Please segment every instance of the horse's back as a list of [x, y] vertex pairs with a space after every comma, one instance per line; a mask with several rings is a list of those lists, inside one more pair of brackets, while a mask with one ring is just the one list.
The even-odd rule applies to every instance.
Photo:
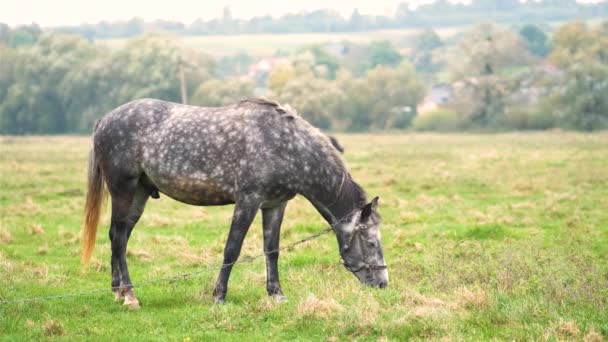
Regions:
[[232, 202], [239, 192], [269, 192], [274, 193], [297, 192], [298, 186], [306, 177], [335, 177], [329, 169], [343, 168], [341, 159], [325, 135], [310, 125], [289, 108], [284, 108], [273, 102], [259, 99], [248, 100], [224, 107], [196, 107], [158, 100], [144, 99], [131, 102], [119, 107], [106, 115], [100, 122], [95, 133], [95, 148], [107, 162], [108, 167], [133, 176], [145, 174], [160, 191], [180, 201], [193, 204], [223, 204]]

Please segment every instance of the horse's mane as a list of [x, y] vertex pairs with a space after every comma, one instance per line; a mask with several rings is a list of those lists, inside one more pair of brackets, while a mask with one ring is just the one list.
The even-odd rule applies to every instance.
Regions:
[[[354, 181], [349, 173], [345, 171], [339, 191], [333, 200], [331, 207], [338, 212], [349, 212], [354, 202], [357, 208], [362, 208], [366, 203], [366, 193], [359, 184]], [[338, 217], [335, 219], [343, 219], [343, 217]], [[327, 194], [331, 196], [332, 194]]]
[[239, 102], [236, 106], [258, 106], [274, 112], [284, 117], [292, 120], [298, 117], [299, 127], [307, 132], [309, 136], [317, 142], [322, 148], [327, 158], [337, 169], [341, 174], [341, 179], [340, 190], [336, 198], [336, 202], [353, 199], [357, 201], [365, 201], [365, 194], [362, 188], [352, 180], [341, 154], [337, 147], [332, 143], [331, 139], [317, 128], [313, 126], [305, 120], [300, 117], [296, 110], [287, 104], [282, 105], [277, 102], [262, 98], [249, 98]]
[[264, 98], [254, 97], [256, 98], [251, 98], [243, 100], [238, 103], [239, 106], [248, 105], [250, 104], [268, 108], [275, 111], [280, 114], [292, 119], [299, 116], [297, 112], [288, 104], [282, 105], [277, 102], [273, 101]]

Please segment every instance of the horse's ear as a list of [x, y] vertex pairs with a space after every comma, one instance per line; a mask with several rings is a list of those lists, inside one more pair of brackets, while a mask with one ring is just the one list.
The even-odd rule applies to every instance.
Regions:
[[378, 206], [379, 197], [377, 195], [376, 198], [375, 196], [371, 202], [372, 208], [372, 209], [376, 210]]
[[378, 205], [378, 201], [379, 197], [375, 197], [371, 202], [367, 204], [362, 208], [361, 219], [364, 219], [368, 217], [372, 214], [372, 211], [376, 209]]

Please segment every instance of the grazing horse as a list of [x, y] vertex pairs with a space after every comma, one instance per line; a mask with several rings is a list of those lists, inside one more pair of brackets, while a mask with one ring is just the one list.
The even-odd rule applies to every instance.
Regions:
[[95, 127], [89, 161], [88, 190], [86, 201], [82, 260], [87, 263], [94, 247], [101, 206], [106, 186], [111, 196], [111, 223], [110, 227], [112, 287], [117, 300], [124, 299], [124, 305], [139, 308], [128, 271], [126, 257], [127, 242], [135, 225], [141, 216], [149, 197], [158, 198], [159, 192], [180, 202], [202, 206], [235, 204], [231, 226], [224, 251], [223, 264], [213, 292], [216, 303], [223, 303], [227, 292], [227, 284], [233, 264], [238, 258], [244, 238], [258, 210], [262, 210], [264, 247], [267, 269], [267, 293], [279, 300], [285, 299], [280, 284], [277, 264], [280, 229], [287, 202], [299, 193], [309, 200], [335, 232], [344, 264], [362, 283], [378, 287], [387, 287], [388, 279], [379, 233], [380, 217], [376, 211], [377, 197], [368, 203], [365, 192], [351, 177], [340, 155], [327, 137], [303, 119], [292, 109], [267, 100], [254, 98], [223, 107], [197, 107], [150, 99], [137, 100], [118, 107], [103, 117]]

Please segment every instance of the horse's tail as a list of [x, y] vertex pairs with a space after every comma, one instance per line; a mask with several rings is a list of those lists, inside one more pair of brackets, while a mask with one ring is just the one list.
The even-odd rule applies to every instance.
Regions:
[[93, 143], [89, 155], [88, 178], [88, 188], [84, 213], [84, 225], [82, 235], [83, 246], [82, 253], [82, 263], [87, 264], [92, 254], [94, 248], [101, 209], [106, 195], [101, 169], [99, 165], [98, 160], [95, 155]]

